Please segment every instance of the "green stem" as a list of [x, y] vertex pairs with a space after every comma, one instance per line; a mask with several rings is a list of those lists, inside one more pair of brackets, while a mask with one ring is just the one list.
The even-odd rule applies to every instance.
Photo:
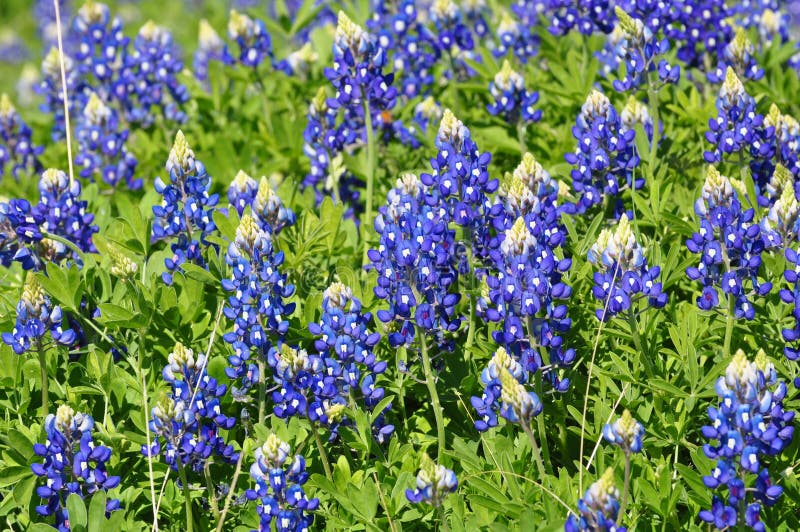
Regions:
[[[549, 475], [553, 474], [552, 464], [550, 456], [549, 444], [546, 436], [547, 431], [543, 414], [543, 412], [536, 416], [537, 424], [537, 429], [542, 439], [542, 454], [546, 471]], [[537, 395], [541, 398], [543, 397], [543, 378], [540, 370], [536, 374], [536, 378], [535, 387]]]
[[151, 502], [153, 514], [153, 530], [158, 531], [158, 513], [156, 504], [155, 483], [153, 472], [153, 467], [152, 456], [150, 452], [152, 448], [149, 421], [149, 415], [148, 398], [146, 377], [143, 369], [144, 359], [144, 342], [145, 332], [143, 328], [139, 328], [139, 345], [137, 363], [137, 370], [142, 388], [143, 412], [148, 454], [147, 459], [149, 476], [148, 480], [151, 494]]
[[186, 471], [184, 466], [180, 465], [178, 468], [180, 478], [183, 486], [183, 490], [185, 501], [186, 516], [187, 532], [193, 532], [193, 521], [191, 497], [190, 488], [187, 479]]
[[475, 273], [474, 263], [472, 252], [473, 247], [468, 240], [468, 233], [462, 227], [462, 240], [464, 243], [470, 275], [468, 277], [469, 281], [469, 320], [467, 337], [465, 347], [469, 348], [473, 345], [476, 327], [476, 314], [475, 309], [476, 305], [475, 290], [474, 282], [476, 278]]
[[365, 125], [367, 137], [367, 164], [366, 203], [365, 222], [362, 228], [364, 236], [364, 249], [363, 253], [362, 266], [368, 264], [368, 254], [369, 246], [367, 236], [372, 225], [373, 221], [373, 212], [374, 178], [376, 162], [375, 143], [375, 133], [373, 129], [371, 113], [368, 100], [364, 98], [363, 102]]
[[321, 439], [316, 425], [315, 423], [311, 423], [313, 435], [317, 446], [326, 476], [328, 480], [332, 480], [332, 474], [328, 456]]
[[520, 119], [516, 126], [517, 131], [517, 135], [520, 147], [521, 155], [525, 155], [528, 151], [526, 143], [526, 130], [527, 128], [523, 121]]
[[546, 471], [539, 447], [534, 434], [528, 423], [523, 420], [519, 423], [521, 424], [530, 441], [532, 448], [533, 456], [539, 470], [540, 478], [543, 479], [547, 478]]
[[652, 379], [654, 376], [654, 370], [652, 361], [651, 361], [647, 352], [644, 347], [643, 343], [639, 334], [638, 325], [634, 311], [632, 309], [628, 311], [628, 321], [636, 349], [639, 354], [641, 359], [643, 359], [645, 368], [648, 378]]
[[265, 363], [260, 359], [258, 363], [259, 371], [259, 384], [258, 397], [259, 395], [258, 418], [259, 424], [263, 426], [265, 424], [266, 410], [266, 390], [265, 367]]
[[653, 137], [649, 155], [649, 167], [651, 186], [654, 186], [655, 167], [657, 160], [657, 152], [660, 139], [659, 109], [658, 102], [658, 94], [654, 86], [652, 80], [648, 85], [648, 96], [651, 118], [653, 122]]
[[424, 373], [427, 388], [431, 397], [432, 404], [437, 430], [438, 447], [437, 452], [437, 463], [441, 462], [442, 457], [445, 447], [445, 433], [443, 416], [431, 363], [427, 348], [425, 333], [421, 327], [416, 326], [416, 334], [419, 339]]
[[723, 348], [723, 352], [726, 358], [730, 357], [730, 350], [731, 340], [734, 322], [734, 301], [732, 296], [728, 295], [728, 311], [726, 317], [726, 325]]
[[624, 483], [623, 494], [619, 514], [618, 513], [620, 521], [625, 518], [625, 511], [628, 499], [629, 493], [630, 472], [631, 460], [630, 453], [626, 451], [625, 456], [625, 464]]
[[43, 347], [41, 341], [37, 341], [37, 350], [39, 362], [41, 379], [41, 398], [42, 402], [41, 409], [41, 415], [43, 419], [47, 417], [49, 405], [48, 392], [48, 376], [46, 355], [46, 351]]
[[218, 501], [217, 499], [213, 481], [211, 477], [210, 466], [210, 462], [206, 461], [204, 468], [204, 474], [206, 482], [206, 486], [208, 491], [208, 498], [210, 507], [215, 520], [219, 520], [220, 515], [219, 512]]
[[240, 451], [232, 481], [224, 503], [223, 509], [219, 517], [216, 529], [217, 532], [222, 532], [223, 527], [226, 516], [229, 510], [232, 499], [235, 492], [241, 470], [244, 454], [245, 456], [245, 448], [243, 447]]
[[440, 505], [437, 509], [437, 513], [439, 514], [440, 530], [444, 532], [449, 532], [449, 526], [447, 522], [446, 515], [443, 507]]

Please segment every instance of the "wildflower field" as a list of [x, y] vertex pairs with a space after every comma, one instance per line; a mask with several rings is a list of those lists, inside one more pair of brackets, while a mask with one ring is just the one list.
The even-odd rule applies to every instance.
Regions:
[[800, 392], [800, 122], [800, 2], [772, 0], [119, 0], [0, 0], [0, 529], [11, 530], [137, 531], [330, 530], [551, 531], [800, 530], [800, 448], [793, 434]]

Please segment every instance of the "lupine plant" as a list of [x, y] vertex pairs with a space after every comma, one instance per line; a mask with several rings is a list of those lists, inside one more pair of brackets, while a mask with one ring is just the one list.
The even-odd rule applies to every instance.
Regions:
[[800, 448], [792, 438], [800, 384], [800, 59], [800, 11], [797, 0], [426, 0], [233, 0], [227, 2], [132, 0], [0, 0], [0, 204], [0, 530], [389, 530], [800, 530]]

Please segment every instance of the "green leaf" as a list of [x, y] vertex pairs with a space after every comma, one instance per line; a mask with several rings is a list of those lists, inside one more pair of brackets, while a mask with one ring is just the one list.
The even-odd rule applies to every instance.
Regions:
[[76, 530], [85, 529], [87, 522], [87, 513], [85, 504], [79, 495], [72, 493], [67, 498], [67, 510], [71, 529]]
[[106, 520], [105, 515], [107, 498], [105, 491], [99, 490], [92, 498], [89, 506], [88, 519], [88, 532], [103, 532], [104, 527]]

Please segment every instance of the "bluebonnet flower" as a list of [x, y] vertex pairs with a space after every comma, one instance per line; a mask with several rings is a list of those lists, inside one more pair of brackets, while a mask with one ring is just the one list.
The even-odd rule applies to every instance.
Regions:
[[336, 108], [341, 107], [360, 118], [363, 128], [365, 107], [373, 114], [393, 108], [396, 100], [397, 90], [391, 86], [394, 78], [393, 74], [383, 74], [383, 68], [386, 63], [386, 51], [362, 28], [350, 20], [344, 13], [340, 11], [333, 49], [334, 67], [325, 69], [325, 75], [336, 89], [336, 96], [328, 102], [329, 106]]
[[701, 254], [700, 264], [696, 267], [690, 267], [685, 271], [691, 280], [700, 280], [703, 285], [702, 293], [697, 300], [698, 307], [704, 310], [710, 310], [720, 306], [719, 289], [726, 296], [733, 298], [736, 317], [751, 320], [755, 317], [755, 311], [750, 298], [755, 295], [764, 296], [771, 290], [772, 284], [758, 279], [761, 262], [761, 253], [768, 244], [759, 225], [753, 222], [754, 209], [743, 210], [739, 196], [730, 179], [723, 175], [713, 166], [709, 166], [702, 194], [695, 204], [695, 211], [700, 219], [700, 231], [693, 234], [687, 242], [688, 249], [693, 253]]
[[319, 499], [315, 498], [309, 499], [303, 488], [309, 477], [304, 456], [298, 454], [289, 462], [290, 446], [271, 433], [264, 444], [255, 450], [255, 461], [250, 470], [250, 475], [256, 484], [256, 488], [246, 490], [247, 500], [258, 501], [257, 511], [260, 519], [260, 532], [272, 530], [273, 521], [277, 530], [289, 532], [309, 530], [314, 520], [313, 511], [319, 507]]
[[482, 39], [488, 34], [489, 30], [488, 24], [486, 18], [491, 15], [492, 11], [487, 5], [486, 0], [462, 0], [461, 5], [465, 19], [471, 24], [473, 33], [478, 39]]
[[533, 108], [539, 99], [539, 93], [535, 91], [528, 91], [525, 86], [523, 77], [512, 68], [508, 60], [504, 60], [501, 70], [495, 76], [489, 87], [490, 92], [494, 100], [486, 107], [491, 115], [500, 115], [510, 124], [524, 125], [530, 123], [540, 121], [542, 114], [542, 110]]
[[565, 155], [565, 160], [576, 167], [571, 172], [573, 188], [579, 197], [576, 207], [579, 214], [602, 202], [606, 196], [617, 197], [625, 187], [640, 189], [644, 184], [644, 178], [633, 178], [633, 170], [639, 165], [639, 159], [634, 146], [635, 131], [624, 127], [616, 110], [605, 95], [593, 89], [582, 107], [572, 131], [577, 143], [576, 151]]
[[[485, 389], [481, 397], [471, 396], [471, 404], [476, 410], [480, 417], [474, 423], [477, 430], [482, 432], [498, 425], [497, 415], [502, 405], [502, 393], [503, 387], [500, 373], [504, 371], [509, 374], [521, 385], [527, 382], [528, 374], [524, 367], [500, 345], [486, 367], [481, 373], [480, 380]], [[507, 408], [503, 413], [508, 414]]]
[[16, 307], [16, 322], [12, 333], [2, 333], [2, 341], [13, 349], [16, 354], [21, 355], [27, 352], [33, 347], [37, 350], [41, 348], [45, 336], [49, 330], [52, 340], [70, 347], [75, 342], [76, 334], [71, 328], [64, 328], [62, 309], [58, 306], [53, 304], [41, 285], [33, 274], [28, 274], [26, 279], [21, 298]]
[[250, 176], [242, 170], [239, 170], [228, 188], [227, 196], [230, 204], [237, 212], [241, 218], [245, 209], [252, 204], [258, 190], [259, 184]]
[[755, 57], [755, 48], [748, 38], [746, 30], [741, 27], [737, 29], [734, 37], [724, 49], [723, 55], [717, 67], [713, 70], [708, 72], [707, 76], [710, 82], [715, 83], [723, 83], [726, 79], [728, 67], [732, 68], [739, 78], [758, 80], [764, 76], [764, 70], [759, 66]]
[[375, 269], [378, 276], [374, 292], [377, 298], [388, 301], [389, 308], [377, 311], [377, 316], [382, 322], [393, 324], [387, 338], [393, 347], [413, 342], [415, 324], [426, 331], [435, 332], [456, 331], [462, 322], [455, 311], [461, 295], [454, 291], [459, 274], [454, 231], [447, 226], [448, 214], [444, 208], [427, 204], [422, 181], [414, 174], [404, 174], [387, 196], [387, 205], [380, 208], [373, 227], [380, 236], [378, 248], [369, 250], [370, 267]]
[[227, 45], [206, 19], [202, 19], [199, 24], [198, 39], [198, 45], [193, 57], [193, 67], [195, 78], [204, 84], [208, 90], [209, 77], [208, 74], [209, 68], [210, 61], [218, 61], [226, 65], [234, 64], [234, 58], [230, 55]]
[[236, 42], [239, 50], [236, 60], [243, 65], [257, 70], [265, 59], [271, 62], [273, 58], [273, 54], [271, 38], [262, 20], [254, 20], [247, 15], [234, 10], [230, 11], [228, 26], [229, 37]]
[[[758, 29], [760, 40], [765, 46], [769, 46], [774, 42], [783, 43], [789, 41], [789, 27], [791, 23], [789, 15], [782, 9], [778, 9], [777, 2], [774, 2], [773, 9], [767, 8], [752, 18], [752, 25], [756, 25]], [[747, 27], [743, 20], [742, 25]]]
[[[54, 141], [61, 140], [65, 135], [65, 121], [60, 60], [61, 56], [57, 48], [52, 47], [43, 59], [41, 68], [42, 78], [35, 91], [46, 100], [40, 105], [40, 109], [53, 117], [54, 121], [51, 134]], [[68, 55], [64, 55], [64, 64], [68, 97], [68, 108], [71, 116], [76, 116], [80, 107], [75, 97], [70, 99], [69, 95], [81, 94], [86, 87], [73, 61]]]
[[658, 80], [663, 84], [677, 82], [680, 76], [680, 67], [669, 65], [666, 59], [657, 57], [662, 56], [669, 50], [669, 40], [665, 38], [659, 40], [649, 28], [639, 18], [634, 18], [616, 5], [615, 11], [619, 21], [619, 26], [622, 30], [622, 39], [619, 44], [622, 52], [621, 62], [625, 67], [625, 77], [620, 80], [614, 80], [613, 87], [619, 92], [634, 90], [646, 84], [650, 87], [655, 88], [655, 80], [649, 78], [651, 72], [657, 72]]
[[603, 437], [609, 442], [621, 448], [625, 454], [638, 453], [642, 450], [642, 440], [644, 433], [644, 428], [642, 424], [633, 418], [627, 408], [620, 417], [612, 424], [605, 424], [603, 430]]
[[734, 356], [724, 375], [717, 380], [715, 390], [720, 399], [720, 407], [709, 407], [708, 413], [711, 423], [702, 428], [703, 437], [718, 443], [703, 445], [704, 455], [718, 462], [710, 475], [703, 477], [704, 484], [711, 490], [727, 490], [727, 498], [714, 494], [711, 510], [700, 511], [700, 519], [720, 529], [731, 527], [742, 521], [753, 530], [766, 530], [759, 516], [761, 506], [772, 506], [782, 494], [783, 488], [772, 483], [764, 460], [781, 453], [792, 442], [794, 412], [783, 410], [783, 403], [787, 390], [785, 383], [777, 380], [776, 370], [762, 350], [756, 356], [755, 361], [750, 362], [740, 349]]
[[[785, 256], [789, 264], [787, 268], [784, 272], [784, 278], [790, 287], [781, 289], [780, 294], [781, 300], [787, 304], [793, 305], [792, 317], [794, 322], [791, 328], [786, 328], [782, 329], [782, 335], [786, 343], [784, 350], [785, 356], [790, 360], [797, 360], [800, 356], [800, 347], [796, 344], [800, 338], [800, 323], [799, 314], [797, 308], [800, 301], [800, 268], [798, 265], [800, 261], [796, 245], [794, 247], [787, 244], [785, 248]], [[792, 210], [795, 217], [797, 213], [797, 203], [795, 199]], [[795, 243], [797, 234], [797, 222], [794, 226]]]
[[539, 43], [539, 37], [533, 33], [534, 26], [526, 26], [509, 13], [504, 11], [500, 20], [497, 30], [498, 43], [496, 49], [492, 51], [495, 56], [500, 57], [506, 56], [510, 51], [523, 64], [536, 55], [538, 51]]
[[[566, 232], [560, 221], [560, 211], [557, 203], [558, 185], [530, 154], [526, 154], [514, 173], [508, 176], [500, 188], [498, 196], [503, 213], [495, 216], [494, 225], [498, 235], [491, 245], [490, 262], [486, 272], [484, 293], [479, 301], [478, 311], [489, 321], [502, 323], [502, 327], [492, 333], [494, 340], [505, 347], [522, 365], [527, 372], [534, 374], [539, 371], [556, 391], [568, 390], [570, 380], [560, 375], [561, 370], [571, 364], [575, 357], [574, 350], [564, 348], [562, 335], [572, 327], [564, 301], [571, 296], [571, 288], [562, 281], [563, 274], [571, 268], [571, 259], [558, 257], [555, 251], [565, 243]], [[545, 352], [548, 358], [546, 362], [541, 358]]]
[[800, 204], [796, 196], [794, 180], [790, 172], [779, 163], [776, 167], [771, 183], [772, 189], [778, 197], [771, 207], [766, 219], [762, 221], [762, 228], [767, 235], [777, 234], [783, 247], [788, 249], [797, 241], [800, 228]]
[[733, 13], [729, 3], [724, 0], [694, 0], [680, 3], [681, 9], [675, 9], [674, 17], [669, 17], [665, 22], [667, 37], [676, 44], [678, 59], [684, 63], [687, 68], [705, 69], [706, 63], [713, 63], [722, 55], [724, 47], [730, 40], [733, 30], [729, 22]]
[[281, 199], [273, 189], [268, 179], [264, 176], [262, 176], [257, 188], [256, 193], [250, 205], [253, 216], [261, 229], [271, 234], [277, 235], [283, 229], [288, 226], [294, 225], [296, 217], [293, 211], [283, 205]]
[[9, 29], [5, 29], [0, 32], [0, 62], [15, 64], [24, 62], [29, 57], [29, 52], [24, 42], [17, 33]]
[[[779, 165], [790, 171], [794, 178], [800, 177], [800, 125], [792, 116], [782, 113], [776, 104], [772, 104], [768, 113], [764, 118], [763, 123], [764, 139], [771, 144], [769, 154], [763, 158], [751, 160], [751, 167], [755, 175], [762, 176], [773, 170], [773, 179]], [[772, 198], [776, 197], [775, 192], [770, 190], [770, 184], [766, 184], [766, 195]]]
[[728, 66], [726, 73], [726, 78], [721, 87], [717, 101], [718, 116], [709, 120], [709, 131], [705, 133], [706, 140], [712, 144], [712, 149], [704, 152], [704, 159], [710, 163], [723, 162], [737, 154], [740, 158], [747, 154], [751, 156], [750, 165], [756, 184], [759, 204], [763, 204], [764, 190], [774, 168], [771, 161], [775, 147], [770, 137], [776, 133], [773, 127], [764, 127], [764, 116], [756, 112], [755, 99], [748, 94], [732, 67]]
[[609, 467], [599, 480], [592, 484], [586, 491], [583, 498], [578, 501], [578, 515], [570, 514], [565, 524], [565, 532], [625, 532], [625, 528], [617, 525], [618, 514], [620, 508], [618, 491], [614, 484], [614, 471]]
[[429, 93], [434, 83], [433, 69], [440, 55], [440, 51], [434, 35], [423, 23], [422, 17], [418, 11], [415, 0], [374, 0], [372, 17], [367, 23], [368, 29], [375, 35], [378, 45], [391, 55], [389, 60], [396, 75], [396, 80], [401, 94], [408, 98]]
[[475, 45], [471, 29], [467, 26], [463, 12], [453, 0], [435, 0], [430, 6], [428, 16], [435, 26], [437, 47], [439, 55], [448, 57], [450, 69], [445, 73], [448, 77], [461, 80], [471, 77], [476, 72], [466, 63], [465, 59], [473, 59], [477, 57], [473, 52]]
[[420, 463], [420, 469], [416, 478], [416, 486], [414, 490], [406, 489], [406, 498], [412, 503], [417, 504], [423, 502], [436, 507], [440, 507], [444, 499], [449, 493], [455, 492], [458, 486], [458, 482], [455, 473], [441, 465], [437, 465], [426, 453], [423, 453]]
[[303, 79], [307, 76], [312, 64], [317, 61], [318, 55], [314, 51], [311, 43], [307, 42], [299, 49], [290, 53], [287, 57], [276, 62], [275, 65], [276, 70], [279, 70], [290, 76], [297, 76]]
[[499, 181], [489, 176], [488, 167], [491, 160], [491, 153], [481, 152], [472, 138], [469, 129], [447, 108], [443, 114], [436, 140], [437, 155], [429, 161], [433, 172], [420, 174], [421, 183], [431, 188], [426, 201], [430, 204], [441, 205], [446, 213], [447, 219], [464, 228], [467, 249], [477, 258], [484, 259], [488, 252], [490, 226], [486, 223], [492, 208], [488, 195], [498, 190]]
[[594, 312], [599, 320], [609, 320], [618, 314], [628, 312], [639, 298], [647, 298], [649, 305], [655, 308], [661, 308], [667, 303], [668, 297], [662, 290], [662, 284], [657, 281], [661, 269], [657, 266], [648, 267], [644, 252], [638, 242], [627, 215], [623, 213], [615, 230], [603, 229], [588, 254], [588, 261], [600, 269], [594, 273], [593, 295], [603, 305]]
[[[43, 458], [43, 463], [34, 463], [31, 467], [34, 474], [45, 479], [45, 484], [37, 487], [36, 492], [38, 496], [46, 500], [45, 504], [36, 506], [36, 512], [43, 516], [55, 516], [55, 528], [65, 532], [71, 530], [66, 504], [67, 498], [70, 494], [76, 494], [81, 497], [90, 496], [99, 491], [105, 492], [118, 486], [120, 481], [120, 476], [109, 476], [106, 468], [112, 453], [111, 448], [95, 443], [92, 433], [94, 421], [90, 415], [77, 412], [67, 405], [60, 405], [55, 415], [49, 414], [44, 423], [47, 439], [44, 444], [38, 443], [34, 445], [35, 456]], [[107, 518], [111, 512], [120, 509], [120, 500], [111, 498], [106, 501], [105, 513]]]
[[[635, 96], [631, 95], [628, 100], [620, 115], [622, 126], [627, 130], [634, 130], [637, 124], [641, 124], [651, 144], [652, 144], [654, 129], [653, 120], [646, 105], [637, 100]], [[659, 123], [659, 129], [663, 131], [663, 123]]]
[[[304, 152], [310, 163], [310, 171], [304, 178], [303, 187], [314, 187], [317, 204], [321, 203], [326, 195], [331, 195], [337, 203], [342, 202], [351, 209], [353, 213], [358, 211], [360, 194], [358, 188], [364, 183], [349, 172], [344, 165], [343, 154], [346, 146], [355, 141], [356, 133], [345, 124], [336, 126], [338, 109], [329, 105], [324, 88], [320, 88], [309, 106], [308, 123], [304, 132]], [[353, 215], [348, 211], [348, 216]]]
[[14, 260], [21, 263], [23, 269], [28, 270], [38, 268], [40, 262], [36, 247], [43, 239], [40, 227], [43, 220], [41, 215], [26, 199], [13, 199], [7, 202], [0, 202], [0, 264], [8, 268]]
[[43, 152], [44, 147], [33, 144], [32, 139], [32, 131], [21, 117], [6, 94], [1, 94], [0, 99], [0, 179], [8, 172], [17, 180], [24, 172], [41, 172], [41, 165], [37, 157]]
[[596, 52], [595, 55], [599, 61], [601, 66], [601, 72], [606, 78], [620, 69], [621, 64], [625, 61], [627, 40], [621, 25], [617, 24], [612, 31], [607, 36], [606, 42], [602, 49]]
[[546, 2], [547, 6], [543, 14], [550, 21], [549, 31], [556, 36], [564, 35], [575, 29], [585, 35], [591, 35], [597, 31], [608, 33], [612, 31], [614, 15], [612, 8], [612, 3], [608, 0], [584, 0], [580, 1], [570, 0], [551, 0]]
[[228, 357], [230, 367], [226, 369], [227, 376], [240, 382], [231, 390], [236, 400], [247, 400], [246, 394], [250, 388], [264, 377], [262, 370], [273, 343], [282, 338], [289, 329], [288, 317], [294, 310], [296, 304], [285, 301], [294, 294], [294, 285], [287, 283], [286, 275], [278, 271], [284, 260], [284, 253], [273, 251], [271, 234], [260, 227], [256, 220], [249, 214], [244, 214], [237, 229], [236, 240], [229, 245], [226, 255], [226, 262], [231, 268], [233, 278], [222, 280], [222, 287], [231, 294], [223, 311], [226, 317], [233, 322], [233, 330], [223, 336], [224, 340], [233, 346], [234, 354]]
[[[32, 10], [33, 18], [36, 23], [39, 36], [47, 47], [57, 44], [57, 27], [54, 4], [52, 0], [35, 0]], [[71, 17], [70, 15], [72, 4], [71, 0], [58, 0], [59, 4], [59, 10], [62, 21], [68, 21]]]
[[172, 284], [174, 272], [180, 271], [180, 267], [186, 260], [204, 267], [205, 263], [202, 253], [202, 247], [207, 245], [206, 238], [215, 228], [212, 216], [213, 211], [219, 199], [217, 194], [209, 194], [211, 179], [202, 163], [196, 159], [182, 131], [178, 131], [166, 165], [170, 178], [169, 183], [164, 183], [160, 177], [156, 178], [155, 185], [156, 191], [163, 196], [161, 204], [153, 206], [154, 220], [152, 234], [152, 241], [167, 239], [171, 240], [172, 257], [164, 260], [168, 271], [162, 274], [163, 281], [168, 285]]
[[[114, 85], [125, 62], [129, 38], [124, 35], [121, 18], [111, 16], [108, 6], [102, 3], [88, 0], [81, 6], [72, 22], [72, 31], [69, 36], [67, 53], [73, 61], [77, 76], [82, 83], [89, 86], [106, 101], [110, 101], [112, 95], [117, 95]], [[87, 96], [80, 92], [70, 96], [82, 104]]]
[[189, 100], [188, 88], [178, 80], [178, 74], [184, 69], [180, 54], [170, 32], [152, 21], [148, 21], [142, 26], [133, 42], [133, 49], [125, 56], [123, 66], [114, 87], [115, 97], [120, 101], [127, 122], [145, 127], [152, 125], [156, 119], [156, 111], [160, 112], [166, 120], [179, 123], [185, 122], [187, 117], [181, 106]]
[[162, 377], [171, 388], [171, 394], [153, 407], [149, 424], [155, 438], [150, 448], [143, 444], [141, 451], [144, 456], [153, 457], [163, 453], [165, 463], [175, 470], [190, 468], [196, 472], [202, 471], [209, 458], [213, 455], [228, 463], [236, 463], [238, 456], [231, 445], [227, 445], [219, 430], [230, 430], [234, 425], [236, 420], [221, 413], [220, 398], [226, 394], [227, 387], [208, 375], [206, 369], [207, 364], [206, 355], [201, 353], [197, 355], [189, 348], [178, 342], [168, 357], [168, 363], [162, 371]]
[[25, 107], [31, 107], [36, 101], [38, 88], [41, 81], [38, 68], [31, 63], [27, 63], [22, 67], [15, 85], [15, 90], [18, 103]]
[[422, 131], [427, 131], [429, 125], [433, 123], [438, 124], [440, 123], [443, 113], [441, 107], [432, 96], [428, 96], [415, 106], [414, 117], [415, 123], [419, 126]]
[[134, 177], [138, 160], [126, 148], [129, 131], [122, 128], [117, 112], [106, 105], [96, 94], [92, 93], [76, 124], [76, 135], [79, 145], [79, 151], [74, 162], [81, 168], [80, 176], [94, 181], [95, 176], [101, 177], [103, 182], [114, 187], [123, 181], [132, 191], [142, 187], [142, 179]]
[[[73, 242], [82, 252], [97, 252], [92, 240], [92, 235], [98, 232], [98, 227], [92, 224], [95, 215], [86, 212], [87, 202], [80, 199], [81, 187], [79, 180], [70, 180], [64, 171], [53, 169], [49, 169], [44, 171], [39, 182], [38, 188], [40, 195], [39, 203], [34, 208], [42, 219], [40, 227], [42, 231], [59, 236]], [[79, 261], [78, 254], [70, 253], [74, 260]]]

